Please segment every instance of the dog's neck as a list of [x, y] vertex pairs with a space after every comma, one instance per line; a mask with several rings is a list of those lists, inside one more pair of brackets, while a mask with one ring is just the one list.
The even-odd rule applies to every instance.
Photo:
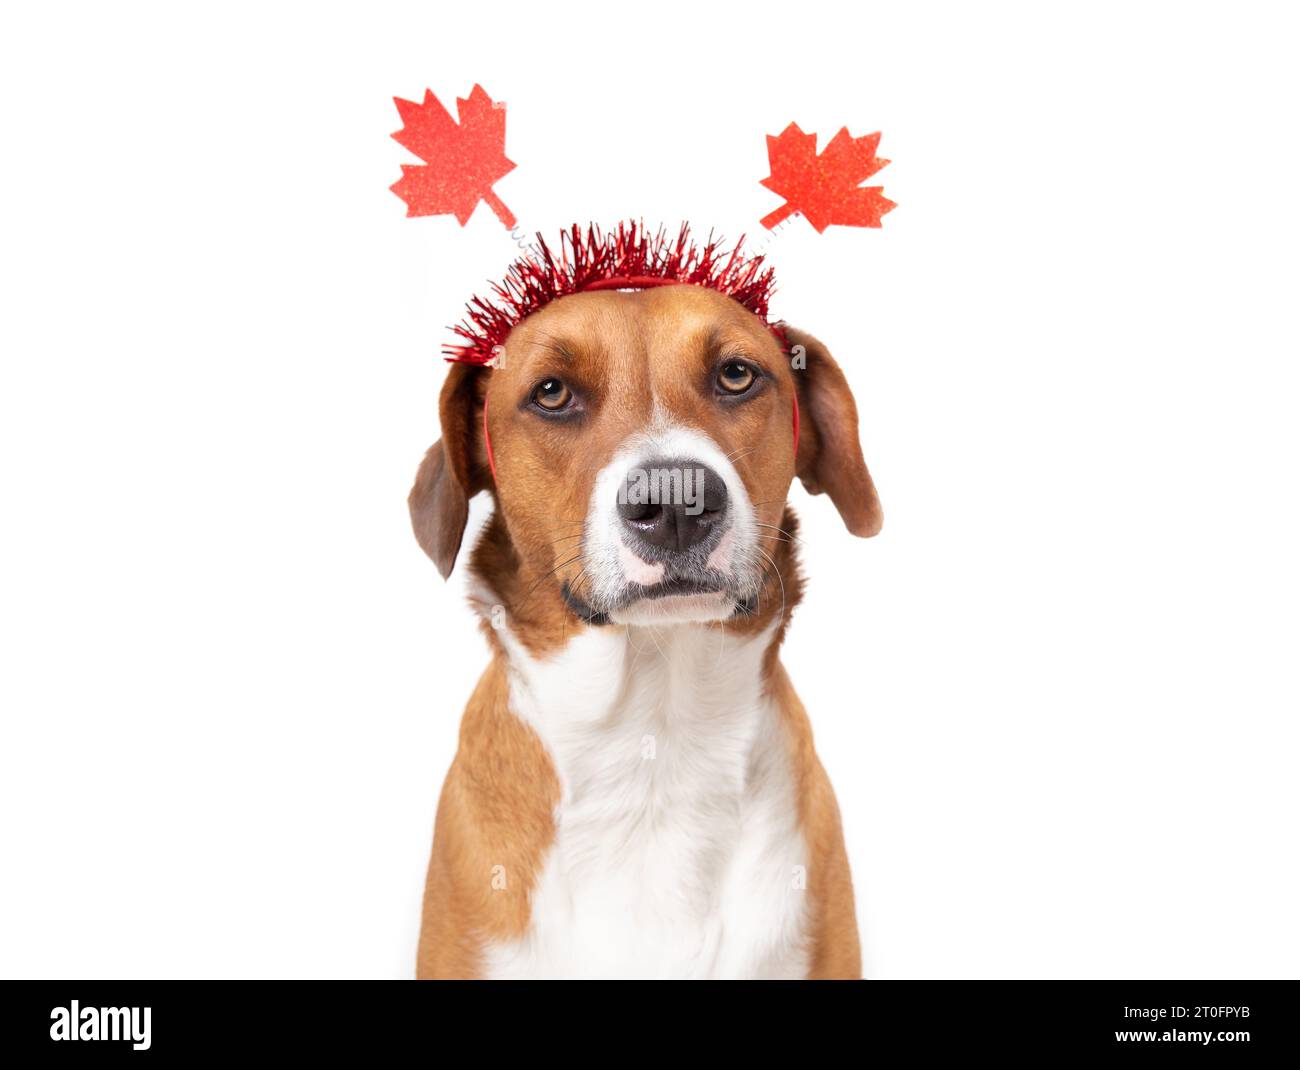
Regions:
[[[766, 712], [768, 663], [776, 654], [775, 624], [755, 635], [734, 636], [717, 626], [678, 624], [660, 627], [582, 627], [560, 650], [540, 658], [531, 655], [505, 625], [499, 632], [516, 713], [535, 727], [556, 754], [564, 772], [571, 772], [586, 755], [605, 776], [612, 766], [662, 758], [657, 750], [668, 741], [685, 751], [709, 752], [718, 741], [727, 740], [737, 754], [746, 754]], [[591, 746], [599, 740], [618, 743], [619, 752]]]

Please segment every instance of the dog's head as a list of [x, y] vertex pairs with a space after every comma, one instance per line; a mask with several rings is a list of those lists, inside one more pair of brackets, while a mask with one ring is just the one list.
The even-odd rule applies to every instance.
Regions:
[[515, 326], [494, 369], [452, 364], [440, 399], [442, 439], [427, 452], [409, 499], [416, 538], [446, 577], [459, 552], [470, 497], [482, 490], [495, 491], [498, 530], [495, 537], [524, 591], [546, 590], [577, 616], [594, 624], [729, 620], [752, 614], [767, 584], [778, 582], [775, 550], [789, 551], [782, 521], [788, 489], [796, 474], [811, 493], [827, 492], [854, 535], [874, 536], [883, 521], [880, 505], [859, 444], [856, 405], [841, 370], [820, 341], [787, 328], [788, 352], [763, 321], [731, 298], [703, 286], [672, 285], [643, 290], [577, 293], [548, 304]]

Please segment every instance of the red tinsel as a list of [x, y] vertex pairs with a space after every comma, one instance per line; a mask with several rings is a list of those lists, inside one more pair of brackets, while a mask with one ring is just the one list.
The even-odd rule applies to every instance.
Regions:
[[728, 254], [711, 235], [702, 248], [694, 244], [684, 223], [674, 240], [662, 228], [651, 236], [642, 224], [625, 222], [608, 234], [592, 224], [584, 234], [577, 224], [562, 232], [558, 258], [538, 233], [536, 254], [523, 256], [510, 267], [503, 282], [493, 285], [489, 298], [474, 297], [467, 305], [467, 317], [451, 330], [462, 340], [442, 347], [449, 361], [483, 365], [489, 363], [514, 326], [553, 300], [579, 292], [609, 289], [639, 289], [670, 284], [689, 284], [707, 287], [729, 296], [767, 323], [769, 302], [774, 289], [773, 269], [763, 267], [763, 255], [746, 256], [742, 253], [743, 237]]

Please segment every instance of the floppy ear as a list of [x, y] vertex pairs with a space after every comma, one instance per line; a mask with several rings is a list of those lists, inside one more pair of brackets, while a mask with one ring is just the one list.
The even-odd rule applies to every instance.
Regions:
[[480, 369], [463, 364], [451, 364], [441, 393], [439, 406], [442, 436], [427, 452], [418, 470], [408, 501], [412, 525], [418, 543], [433, 561], [444, 579], [450, 575], [459, 551], [468, 516], [468, 499], [487, 486], [478, 457], [482, 408], [480, 380], [484, 374]]
[[850, 532], [861, 537], [873, 536], [881, 530], [883, 513], [859, 443], [857, 408], [846, 378], [824, 345], [811, 335], [787, 326], [784, 331], [795, 359], [793, 367], [800, 410], [800, 427], [796, 472], [810, 494], [828, 493]]

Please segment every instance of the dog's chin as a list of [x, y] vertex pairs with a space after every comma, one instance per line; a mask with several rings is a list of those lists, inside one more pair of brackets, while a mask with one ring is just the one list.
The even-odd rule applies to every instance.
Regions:
[[608, 613], [609, 620], [616, 624], [640, 626], [660, 626], [669, 624], [708, 623], [727, 620], [737, 611], [737, 599], [730, 593], [724, 590], [670, 594], [638, 598]]

